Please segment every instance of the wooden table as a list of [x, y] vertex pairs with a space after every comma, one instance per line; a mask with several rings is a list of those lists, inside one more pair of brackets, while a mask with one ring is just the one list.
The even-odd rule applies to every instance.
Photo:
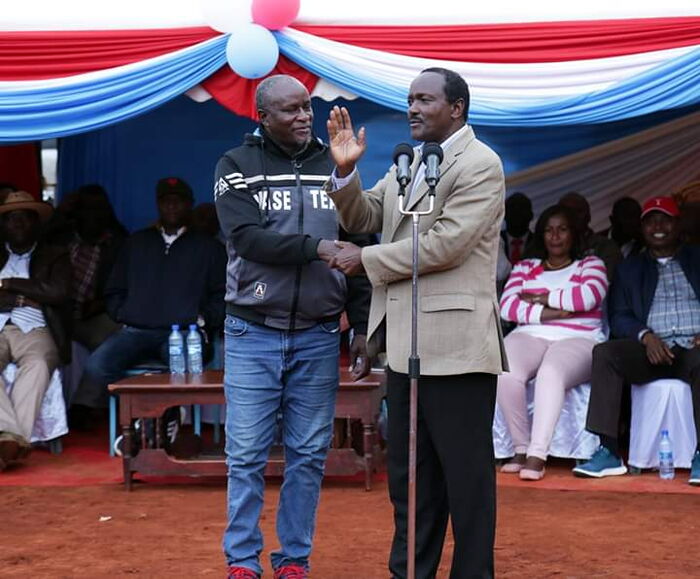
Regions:
[[[108, 386], [111, 393], [119, 396], [120, 421], [124, 437], [123, 448], [124, 481], [127, 491], [132, 489], [132, 476], [134, 472], [151, 475], [226, 476], [225, 457], [219, 456], [179, 460], [167, 454], [157, 439], [155, 448], [140, 448], [136, 456], [131, 456], [132, 440], [134, 434], [133, 421], [137, 418], [160, 418], [166, 409], [174, 406], [198, 404], [224, 404], [223, 371], [207, 371], [200, 375], [145, 374], [126, 378]], [[381, 400], [384, 395], [384, 372], [374, 370], [369, 376], [358, 382], [353, 382], [348, 372], [342, 369], [336, 403], [336, 418], [359, 419], [363, 424], [363, 457], [351, 448], [330, 448], [325, 470], [328, 475], [353, 475], [365, 471], [365, 490], [371, 490], [372, 475], [376, 461], [376, 424]], [[271, 455], [265, 473], [269, 475], [282, 475], [284, 468], [284, 457]]]

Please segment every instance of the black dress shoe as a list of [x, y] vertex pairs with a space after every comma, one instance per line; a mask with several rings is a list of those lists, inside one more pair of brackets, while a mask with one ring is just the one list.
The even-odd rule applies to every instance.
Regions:
[[8, 432], [2, 432], [0, 435], [0, 461], [3, 465], [3, 468], [9, 464], [19, 459], [22, 448], [16, 436]]

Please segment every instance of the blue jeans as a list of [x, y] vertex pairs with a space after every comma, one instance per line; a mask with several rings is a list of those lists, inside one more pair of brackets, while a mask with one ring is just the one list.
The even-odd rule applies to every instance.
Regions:
[[95, 408], [106, 407], [108, 399], [107, 386], [125, 376], [127, 370], [136, 365], [152, 359], [160, 359], [166, 366], [168, 362], [168, 343], [169, 329], [142, 329], [126, 326], [107, 338], [90, 356], [86, 362], [80, 384], [72, 400], [72, 404], [77, 404]]
[[258, 521], [263, 503], [264, 471], [276, 431], [277, 414], [281, 411], [285, 462], [284, 481], [281, 488], [277, 517], [277, 532], [280, 549], [271, 554], [273, 568], [293, 563], [308, 567], [325, 459], [331, 441], [336, 395], [339, 382], [339, 326], [337, 322], [319, 324], [309, 329], [290, 332], [273, 329], [228, 315], [225, 322], [225, 343], [226, 447], [228, 471], [228, 522], [222, 542], [228, 564], [246, 567], [262, 574], [259, 557], [264, 544]]

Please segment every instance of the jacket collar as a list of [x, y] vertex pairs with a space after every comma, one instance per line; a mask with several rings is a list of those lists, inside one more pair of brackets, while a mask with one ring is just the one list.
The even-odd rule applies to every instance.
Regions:
[[[450, 170], [457, 160], [463, 153], [465, 149], [475, 138], [474, 131], [470, 125], [465, 124], [462, 128], [446, 140], [447, 146], [443, 148], [443, 160], [440, 166], [440, 170], [441, 178]], [[418, 184], [411, 197], [411, 200], [407, 208], [409, 210], [413, 209], [423, 197], [427, 194], [429, 189], [427, 184], [424, 181]], [[411, 168], [413, 176], [417, 173], [422, 158], [422, 154], [416, 154]], [[422, 145], [421, 147], [418, 152], [422, 152]]]
[[291, 156], [278, 145], [261, 126], [258, 126], [254, 132], [245, 135], [244, 140], [244, 144], [261, 148], [270, 153], [288, 160], [294, 159], [302, 161], [308, 158], [326, 150], [327, 146], [321, 139], [312, 134], [312, 136], [306, 147], [296, 155]]

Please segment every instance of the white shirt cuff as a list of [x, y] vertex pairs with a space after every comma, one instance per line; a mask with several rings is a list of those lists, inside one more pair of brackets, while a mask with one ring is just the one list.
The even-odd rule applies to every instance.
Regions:
[[530, 315], [530, 319], [529, 324], [542, 324], [541, 317], [545, 306], [541, 304], [534, 304], [533, 309]]
[[334, 168], [333, 172], [331, 175], [331, 181], [333, 185], [333, 191], [336, 191], [346, 186], [354, 177], [357, 171], [357, 168], [354, 168], [352, 172], [348, 176], [344, 177], [339, 177], [336, 172], [338, 168]]

